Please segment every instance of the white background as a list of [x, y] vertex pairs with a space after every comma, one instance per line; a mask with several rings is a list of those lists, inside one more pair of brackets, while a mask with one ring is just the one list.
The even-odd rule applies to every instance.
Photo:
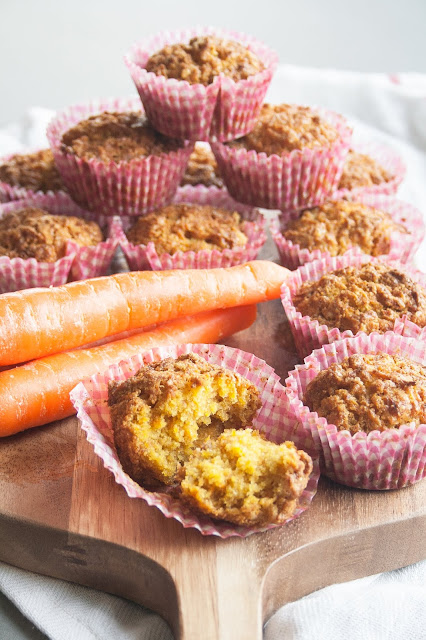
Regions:
[[0, 125], [20, 118], [29, 105], [39, 105], [56, 109], [95, 97], [131, 94], [134, 90], [122, 56], [135, 41], [153, 32], [199, 24], [209, 24], [247, 32], [265, 41], [279, 53], [281, 63], [366, 71], [413, 71], [426, 72], [425, 38], [426, 16], [426, 0], [244, 0], [92, 0], [0, 0]]

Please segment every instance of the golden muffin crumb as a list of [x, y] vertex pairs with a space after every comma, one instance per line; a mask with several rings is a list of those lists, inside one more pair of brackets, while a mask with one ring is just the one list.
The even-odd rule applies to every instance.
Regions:
[[204, 143], [197, 142], [191, 155], [184, 175], [181, 182], [181, 186], [188, 185], [195, 186], [199, 184], [209, 187], [214, 186], [220, 188], [224, 186], [223, 180], [219, 174], [218, 166], [214, 156], [210, 148]]
[[304, 451], [298, 451], [293, 442], [285, 442], [279, 445], [267, 440], [257, 431], [250, 429], [227, 429], [215, 440], [210, 440], [194, 451], [181, 470], [181, 497], [193, 510], [240, 525], [249, 526], [283, 522], [294, 513], [300, 496], [307, 484], [312, 468], [311, 458]]
[[401, 271], [383, 263], [368, 263], [358, 267], [351, 266], [325, 274], [317, 282], [305, 282], [293, 298], [293, 304], [302, 315], [315, 319], [331, 328], [336, 327], [342, 331], [351, 330], [354, 334], [360, 331], [371, 332], [375, 331], [384, 332], [393, 328], [395, 320], [405, 315], [413, 322], [422, 327], [426, 325], [426, 294], [422, 287]]
[[250, 424], [261, 403], [257, 388], [242, 376], [207, 362], [199, 355], [191, 353], [175, 359], [170, 358], [144, 366], [138, 373], [122, 383], [111, 383], [108, 400], [117, 451], [124, 470], [137, 482], [151, 488], [174, 483], [178, 469], [196, 447], [210, 437], [216, 436], [226, 427], [240, 428]]
[[415, 362], [403, 357], [383, 353], [379, 354], [359, 354], [351, 356], [321, 372], [309, 383], [304, 396], [303, 403], [340, 430], [348, 430], [353, 434], [360, 431], [369, 432], [376, 430], [381, 431], [413, 422], [417, 425], [426, 423], [426, 368]]
[[65, 255], [67, 241], [71, 240], [82, 246], [94, 246], [103, 240], [103, 234], [97, 222], [88, 221], [74, 216], [53, 215], [41, 209], [32, 207], [26, 207], [9, 213], [0, 218], [0, 255], [5, 255], [11, 258], [19, 257], [24, 259], [33, 258], [41, 262], [54, 262]]
[[153, 241], [158, 254], [166, 253], [173, 254], [179, 251], [192, 251], [233, 248], [246, 245], [248, 239], [242, 228], [242, 222], [238, 212], [234, 212], [209, 205], [172, 204], [149, 214], [138, 218], [134, 225], [127, 232], [127, 238], [134, 244], [146, 244]]
[[137, 158], [166, 153], [176, 150], [181, 147], [182, 143], [164, 136], [152, 128], [145, 116], [140, 112], [109, 112], [105, 111], [82, 121], [64, 133], [61, 142], [61, 150], [65, 153], [73, 154], [86, 160], [95, 159], [105, 162], [127, 162]]
[[359, 187], [369, 187], [380, 184], [384, 182], [388, 182], [392, 177], [379, 163], [370, 156], [350, 150], [346, 158], [338, 189], [346, 189], [350, 190]]
[[64, 189], [63, 183], [55, 164], [53, 155], [50, 149], [44, 149], [36, 152], [25, 154], [15, 154], [0, 166], [0, 181], [4, 182], [12, 186], [25, 188], [35, 192], [38, 191], [46, 192], [51, 191], [56, 192]]
[[257, 56], [245, 46], [237, 42], [208, 35], [191, 38], [188, 44], [182, 43], [167, 45], [162, 49], [151, 56], [148, 61], [146, 67], [147, 71], [170, 78], [187, 81], [191, 84], [210, 85], [219, 74], [225, 75], [235, 81], [243, 80], [263, 70], [264, 66]]
[[392, 232], [408, 233], [405, 227], [393, 221], [389, 214], [378, 209], [359, 203], [342, 200], [334, 202], [328, 202], [314, 208], [303, 211], [299, 217], [288, 224], [282, 235], [291, 242], [309, 250], [328, 251], [331, 256], [341, 255], [351, 246], [358, 246], [364, 253], [375, 256], [389, 253], [390, 247], [390, 237]]
[[262, 107], [259, 117], [250, 133], [227, 144], [233, 147], [254, 150], [258, 153], [264, 152], [268, 155], [285, 153], [306, 148], [329, 147], [338, 137], [338, 133], [335, 127], [329, 123], [314, 110], [306, 106], [287, 104], [279, 104], [275, 105], [265, 103]]

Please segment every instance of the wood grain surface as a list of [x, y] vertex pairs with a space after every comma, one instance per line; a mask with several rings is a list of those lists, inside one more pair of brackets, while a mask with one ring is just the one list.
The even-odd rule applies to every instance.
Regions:
[[[72, 581], [122, 596], [155, 610], [169, 622], [176, 637], [188, 640], [248, 640], [261, 638], [263, 623], [281, 606], [326, 585], [408, 565], [426, 557], [426, 482], [392, 492], [367, 492], [346, 488], [321, 478], [318, 492], [309, 510], [287, 525], [245, 539], [204, 537], [196, 530], [183, 528], [177, 521], [168, 519], [141, 500], [130, 499], [95, 455], [74, 417], [4, 439], [0, 444], [0, 560], [29, 570]], [[260, 305], [258, 321], [251, 328], [229, 339], [226, 343], [252, 352], [265, 359], [282, 377], [298, 360], [279, 300]], [[261, 257], [276, 259], [274, 250], [269, 242]]]

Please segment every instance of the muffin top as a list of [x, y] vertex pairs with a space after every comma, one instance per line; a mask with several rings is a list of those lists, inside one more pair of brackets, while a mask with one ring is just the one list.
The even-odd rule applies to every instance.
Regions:
[[303, 211], [299, 217], [288, 224], [282, 234], [287, 240], [311, 251], [316, 249], [329, 252], [331, 256], [341, 255], [351, 246], [358, 246], [364, 253], [375, 256], [389, 253], [391, 233], [395, 231], [407, 233], [405, 227], [393, 221], [389, 214], [378, 209], [359, 203], [342, 200], [334, 202], [327, 202], [322, 205]]
[[422, 327], [426, 325], [426, 293], [421, 286], [400, 270], [384, 263], [367, 263], [359, 267], [351, 266], [325, 274], [316, 282], [305, 282], [293, 298], [294, 307], [304, 316], [308, 316], [331, 328], [337, 327], [341, 331], [350, 330], [355, 334], [359, 331], [371, 332], [376, 331], [383, 332], [393, 329], [395, 320], [405, 315], [413, 322]]
[[415, 362], [403, 357], [382, 353], [378, 354], [355, 354], [321, 372], [309, 383], [302, 402], [320, 416], [326, 418], [327, 422], [336, 426], [340, 430], [348, 430], [353, 434], [360, 431], [368, 433], [375, 430], [382, 431], [386, 429], [395, 428], [413, 422], [417, 425], [426, 423], [426, 368]]
[[263, 70], [264, 66], [257, 56], [244, 45], [232, 40], [228, 40], [209, 35], [192, 38], [188, 43], [180, 43], [168, 45], [150, 57], [146, 66], [147, 71], [170, 78], [186, 81], [191, 84], [197, 84], [210, 85], [218, 75], [222, 74], [237, 82], [245, 79]]
[[61, 150], [65, 153], [73, 154], [86, 160], [95, 159], [105, 162], [125, 162], [142, 157], [175, 151], [181, 147], [182, 143], [164, 136], [152, 128], [145, 116], [140, 112], [103, 112], [80, 122], [63, 134], [61, 142]]
[[287, 442], [276, 444], [265, 439], [263, 435], [251, 429], [226, 429], [218, 438], [208, 440], [203, 447], [196, 449], [180, 471], [181, 481], [181, 497], [193, 510], [240, 525], [262, 525], [270, 523], [281, 523], [294, 513], [299, 498], [307, 484], [312, 467], [312, 461], [304, 451], [298, 451], [293, 442]]
[[103, 235], [98, 223], [90, 222], [74, 216], [53, 215], [41, 209], [30, 207], [5, 214], [0, 220], [0, 255], [7, 256], [11, 258], [19, 257], [24, 259], [33, 258], [41, 262], [54, 262], [65, 255], [67, 241], [72, 240], [82, 246], [94, 246], [103, 240]]
[[53, 155], [50, 149], [43, 149], [36, 152], [25, 154], [15, 154], [0, 166], [0, 181], [4, 182], [12, 186], [26, 188], [35, 192], [38, 191], [46, 192], [51, 191], [56, 192], [65, 189], [55, 164]]
[[368, 155], [360, 153], [350, 150], [346, 158], [343, 170], [338, 187], [338, 189], [346, 189], [350, 190], [359, 187], [369, 187], [380, 184], [384, 182], [388, 182], [392, 177], [378, 162]]
[[147, 215], [138, 218], [136, 222], [129, 230], [126, 235], [130, 242], [134, 244], [146, 244], [153, 241], [158, 254], [166, 253], [173, 254], [179, 251], [194, 251], [233, 248], [247, 244], [247, 237], [242, 229], [242, 224], [239, 213], [209, 205], [187, 204], [172, 204]]
[[338, 137], [338, 133], [335, 127], [324, 119], [314, 110], [306, 106], [290, 104], [282, 104], [274, 105], [265, 103], [262, 107], [260, 114], [251, 132], [243, 137], [228, 143], [232, 147], [239, 148], [241, 147], [270, 155], [274, 154], [279, 155], [283, 153], [306, 148], [329, 147]]
[[218, 166], [212, 151], [206, 143], [197, 142], [191, 155], [184, 175], [181, 182], [181, 186], [188, 185], [195, 186], [199, 184], [209, 187], [214, 186], [220, 188], [224, 186], [223, 180], [219, 174]]

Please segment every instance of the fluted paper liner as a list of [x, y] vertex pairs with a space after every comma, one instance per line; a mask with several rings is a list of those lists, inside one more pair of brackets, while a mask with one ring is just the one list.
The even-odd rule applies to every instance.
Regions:
[[[186, 528], [196, 528], [204, 535], [214, 535], [224, 538], [235, 536], [245, 537], [253, 533], [267, 530], [279, 525], [271, 525], [261, 528], [239, 526], [192, 513], [184, 504], [167, 493], [153, 492], [146, 490], [131, 479], [123, 470], [115, 450], [107, 400], [109, 380], [124, 380], [134, 374], [142, 365], [170, 356], [176, 358], [182, 354], [195, 352], [210, 362], [236, 372], [245, 377], [257, 386], [261, 394], [262, 406], [253, 421], [253, 427], [264, 433], [272, 441], [281, 442], [287, 439], [287, 432], [283, 427], [283, 417], [288, 409], [286, 393], [273, 369], [263, 361], [253, 355], [240, 350], [220, 345], [186, 345], [163, 347], [150, 350], [114, 365], [104, 372], [82, 382], [71, 391], [71, 398], [82, 427], [86, 432], [88, 441], [93, 445], [96, 454], [102, 459], [104, 466], [113, 473], [116, 481], [124, 487], [129, 497], [144, 499], [149, 505], [157, 507], [166, 517], [176, 519]], [[300, 498], [298, 507], [293, 515], [287, 522], [300, 515], [310, 504], [315, 494], [319, 475], [317, 464], [314, 459], [314, 470], [310, 477], [307, 487]]]
[[319, 372], [353, 354], [384, 353], [406, 357], [426, 366], [426, 342], [403, 337], [393, 332], [387, 332], [383, 334], [375, 333], [368, 335], [360, 333], [356, 337], [340, 340], [315, 351], [291, 372], [285, 382], [291, 410], [288, 415], [287, 422], [297, 421], [298, 426], [294, 429], [298, 436], [294, 439], [308, 443], [307, 450], [319, 452], [321, 472], [337, 482], [349, 486], [371, 490], [382, 490], [397, 489], [416, 483], [426, 476], [426, 423], [416, 426], [412, 423], [402, 426], [398, 429], [390, 429], [368, 433], [359, 432], [352, 436], [348, 430], [339, 431], [335, 425], [331, 424], [303, 404], [303, 396], [309, 382], [314, 379]]

